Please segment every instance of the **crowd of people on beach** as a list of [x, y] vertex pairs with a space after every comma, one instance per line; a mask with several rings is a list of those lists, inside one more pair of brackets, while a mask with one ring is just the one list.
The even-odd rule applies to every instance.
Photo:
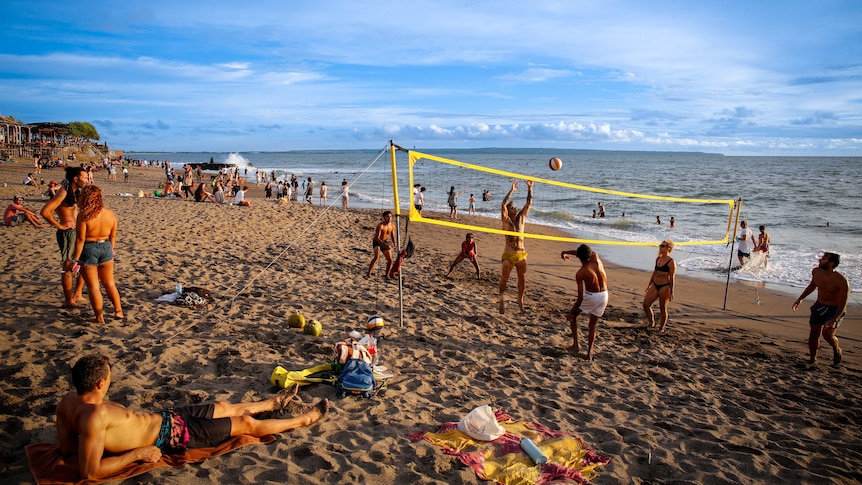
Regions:
[[[80, 358], [71, 371], [76, 390], [65, 395], [57, 408], [57, 426], [61, 449], [79, 456], [82, 478], [106, 477], [131, 461], [155, 462], [164, 452], [217, 444], [240, 433], [261, 436], [312, 424], [327, 414], [328, 403], [324, 398], [312, 409], [295, 418], [258, 419], [252, 415], [282, 409], [294, 395], [287, 393], [259, 402], [239, 404], [219, 403], [175, 409], [176, 414], [132, 412], [106, 402], [105, 397], [112, 380], [109, 358], [93, 355]], [[39, 229], [43, 225], [39, 217], [55, 228], [62, 266], [61, 284], [65, 308], [79, 308], [86, 286], [95, 324], [105, 324], [103, 288], [117, 319], [125, 319], [120, 292], [114, 279], [114, 254], [118, 224], [116, 214], [104, 205], [102, 190], [93, 181], [93, 171], [108, 170], [123, 163], [117, 162], [95, 167], [91, 164], [66, 168], [63, 182], [51, 185], [50, 198], [38, 214], [24, 206], [24, 198], [16, 195], [3, 217], [7, 226], [28, 222]], [[821, 338], [833, 348], [833, 365], [840, 365], [843, 356], [836, 333], [846, 313], [850, 289], [846, 278], [836, 270], [841, 256], [826, 251], [812, 271], [811, 281], [791, 307], [794, 311], [813, 292], [818, 292], [810, 313], [809, 362], [815, 364]], [[588, 328], [586, 360], [594, 360], [599, 323], [609, 303], [608, 274], [598, 253], [584, 243], [574, 249], [561, 251], [560, 256], [564, 262], [575, 256], [581, 264], [575, 274], [576, 295], [567, 316], [572, 336], [571, 352], [580, 353], [578, 317], [585, 314]], [[527, 276], [526, 223], [533, 205], [533, 180], [526, 180], [526, 197], [520, 209], [514, 200], [520, 184], [515, 179], [500, 204], [501, 225], [504, 235], [497, 303], [499, 314], [506, 314], [506, 291], [513, 270], [517, 280], [517, 306], [524, 313]], [[206, 182], [202, 170], [186, 164], [179, 173], [164, 161], [165, 179], [163, 196], [224, 203], [227, 193], [232, 194], [235, 205], [252, 206], [246, 195], [248, 184], [237, 168], [225, 168]], [[661, 242], [641, 303], [649, 328], [665, 334], [676, 281], [676, 263], [672, 255], [674, 244], [670, 239]], [[265, 198], [297, 202], [300, 187], [306, 203], [314, 206], [315, 184], [311, 176], [300, 183], [296, 176], [276, 181], [275, 175], [256, 173], [257, 182], [265, 185]], [[385, 211], [375, 228], [371, 246], [372, 256], [365, 277], [371, 277], [382, 254], [386, 262], [386, 277], [390, 277], [396, 245], [392, 212]], [[770, 237], [762, 224], [756, 240], [746, 221], [741, 221], [737, 254], [740, 264], [752, 258], [752, 252], [769, 253]], [[448, 268], [447, 277], [465, 259], [472, 263], [477, 279], [481, 279], [477, 241], [471, 232], [460, 243], [460, 251]], [[451, 186], [447, 192], [450, 218], [457, 219], [458, 197], [467, 192]], [[416, 184], [413, 193], [413, 207], [420, 212], [424, 209], [426, 188]], [[327, 191], [324, 181], [317, 186], [318, 205], [327, 206]], [[349, 203], [349, 185], [344, 179], [340, 195], [345, 209]], [[189, 432], [184, 440], [177, 441], [171, 427]], [[659, 307], [658, 320], [652, 311], [656, 301]], [[470, 194], [470, 213], [474, 210], [475, 198]], [[604, 207], [600, 201], [599, 209], [604, 217]]]
[[[89, 219], [79, 220], [79, 198], [101, 207], [101, 193], [93, 188], [94, 172], [107, 170], [109, 180], [113, 180], [111, 168], [120, 165], [153, 166], [152, 161], [106, 161], [101, 164], [89, 163], [66, 168], [66, 178], [61, 184], [49, 183], [49, 201], [39, 214], [24, 206], [24, 196], [16, 196], [4, 212], [4, 224], [8, 226], [21, 224], [25, 221], [38, 228], [43, 227], [38, 215], [65, 233], [58, 235], [64, 260], [63, 285], [65, 305], [73, 308], [81, 298], [83, 281], [89, 287], [102, 282], [115, 309], [115, 316], [123, 316], [118, 290], [113, 280], [110, 257], [94, 265], [80, 258], [86, 244], [98, 242], [103, 245], [114, 237], [108, 228], [90, 232], [92, 240], [83, 240], [81, 249], [70, 244], [76, 237], [68, 231], [78, 225], [85, 234]], [[246, 197], [248, 168], [240, 175], [240, 168], [225, 166], [206, 183], [202, 169], [185, 164], [179, 173], [168, 160], [154, 163], [165, 172], [164, 192], [156, 195], [192, 199], [199, 202], [225, 203], [227, 196], [233, 197], [233, 205], [251, 206], [252, 202]], [[533, 182], [526, 180], [527, 192], [525, 204], [519, 210], [512, 200], [519, 183], [515, 180], [501, 203], [502, 229], [511, 233], [504, 236], [501, 273], [498, 288], [498, 309], [501, 314], [506, 312], [505, 292], [513, 269], [517, 277], [517, 304], [523, 312], [526, 283], [527, 255], [523, 236], [533, 197]], [[578, 294], [569, 315], [573, 336], [573, 349], [578, 350], [576, 318], [579, 313], [589, 314], [588, 358], [592, 358], [597, 322], [607, 305], [607, 281], [601, 257], [585, 244], [577, 249], [560, 253], [564, 260], [575, 254], [583, 265], [576, 275]], [[671, 254], [675, 244], [669, 239], [660, 243], [654, 268], [646, 288], [643, 303], [648, 328], [664, 333], [669, 320], [668, 308], [673, 300], [676, 264]], [[255, 170], [256, 182], [264, 185], [264, 198], [298, 203], [300, 189], [307, 204], [314, 205], [315, 183], [311, 176], [302, 181], [295, 175], [278, 179], [276, 174]], [[739, 223], [737, 258], [741, 267], [753, 261], [767, 266], [771, 239], [764, 225], [759, 226], [757, 238], [744, 220]], [[372, 243], [372, 258], [365, 276], [370, 277], [381, 255], [387, 260], [385, 275], [389, 276], [394, 260], [395, 230], [391, 212], [386, 211], [376, 228]], [[447, 276], [465, 259], [473, 263], [477, 279], [481, 279], [477, 241], [471, 232], [461, 244], [461, 249], [449, 267]], [[844, 315], [849, 291], [846, 278], [840, 276], [845, 282], [844, 288], [829, 288], [836, 296], [822, 298], [833, 311], [827, 312], [829, 316]], [[841, 316], [822, 322], [827, 331], [817, 331], [817, 339], [822, 335], [834, 348], [836, 362], [840, 361], [840, 348], [834, 336]], [[458, 197], [468, 191], [451, 186], [446, 192], [450, 218], [458, 219]], [[413, 207], [420, 215], [425, 206], [426, 188], [416, 183], [413, 188]], [[89, 295], [98, 323], [104, 322], [98, 289]], [[317, 185], [318, 205], [327, 205], [327, 191], [325, 181]], [[342, 207], [349, 208], [349, 186], [345, 178], [341, 185]], [[841, 258], [830, 255], [826, 266], [837, 267]], [[112, 212], [103, 208], [96, 220], [106, 220]], [[605, 217], [604, 203], [598, 202], [597, 217]], [[469, 212], [475, 211], [475, 199], [471, 193]], [[657, 301], [659, 308], [658, 321], [651, 308]], [[490, 200], [490, 191], [484, 190], [482, 196], [483, 201]], [[803, 298], [823, 285], [817, 283]], [[35, 184], [35, 179], [31, 173], [28, 177]], [[823, 279], [812, 276], [812, 282]], [[817, 269], [827, 270], [822, 263]], [[104, 246], [101, 252], [110, 253]]]

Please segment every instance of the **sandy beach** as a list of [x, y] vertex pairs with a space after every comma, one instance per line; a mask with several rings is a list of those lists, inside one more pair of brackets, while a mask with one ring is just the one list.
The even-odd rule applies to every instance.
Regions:
[[[579, 263], [562, 261], [559, 251], [575, 247], [550, 241], [526, 240], [529, 257], [526, 313], [517, 311], [514, 274], [507, 295], [510, 311], [500, 316], [496, 304], [502, 237], [477, 233], [482, 278], [477, 281], [472, 266], [464, 261], [448, 279], [445, 274], [465, 235], [458, 230], [426, 224], [409, 225], [416, 252], [403, 266], [404, 324], [399, 325], [398, 283], [381, 278], [383, 267], [366, 280], [373, 230], [383, 210], [328, 208], [297, 203], [282, 205], [264, 199], [262, 187], [250, 187], [252, 208], [116, 195], [154, 191], [163, 171], [132, 167], [130, 184], [106, 181], [102, 171], [95, 178], [120, 221], [115, 256], [117, 282], [126, 315], [125, 321], [112, 318], [113, 308], [105, 301], [107, 323], [96, 326], [88, 301], [79, 309], [62, 309], [59, 258], [53, 228], [2, 227], [2, 281], [0, 421], [0, 480], [5, 483], [34, 483], [23, 451], [27, 444], [57, 441], [53, 411], [60, 397], [70, 390], [69, 367], [85, 353], [102, 352], [114, 359], [111, 399], [129, 408], [151, 411], [210, 400], [249, 401], [273, 395], [268, 376], [276, 365], [298, 371], [330, 360], [334, 343], [363, 326], [368, 315], [380, 314], [386, 321], [380, 361], [395, 374], [375, 399], [336, 399], [332, 385], [302, 387], [299, 396], [306, 404], [327, 396], [332, 401], [329, 415], [318, 424], [278, 435], [274, 443], [248, 446], [198, 464], [164, 468], [130, 479], [126, 483], [480, 483], [472, 470], [428, 442], [409, 440], [408, 434], [434, 430], [485, 403], [501, 408], [511, 416], [577, 435], [593, 450], [612, 459], [593, 483], [849, 483], [862, 481], [862, 308], [852, 304], [839, 332], [845, 362], [832, 368], [832, 351], [823, 341], [818, 366], [808, 367], [808, 311], [813, 295], [794, 313], [790, 308], [797, 294], [732, 281], [724, 311], [725, 283], [679, 274], [666, 334], [647, 331], [641, 305], [652, 259], [640, 269], [623, 268], [607, 261], [611, 305], [600, 322], [595, 361], [586, 361], [586, 321], [581, 317], [581, 354], [566, 352], [572, 338], [564, 315], [576, 294], [574, 275]], [[26, 195], [25, 205], [38, 212], [48, 199], [20, 182], [32, 168], [31, 162], [0, 163], [0, 199], [8, 205], [15, 194]], [[189, 309], [155, 301], [179, 282], [212, 290], [216, 301], [207, 308]], [[323, 323], [323, 334], [316, 338], [287, 327], [287, 317], [296, 311]], [[63, 179], [61, 169], [41, 173], [45, 181]]]

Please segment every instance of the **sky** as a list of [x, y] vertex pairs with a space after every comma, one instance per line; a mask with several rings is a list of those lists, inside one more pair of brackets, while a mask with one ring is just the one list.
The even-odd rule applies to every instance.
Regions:
[[400, 146], [428, 148], [516, 147], [707, 152], [740, 155], [862, 156], [862, 3], [857, 0], [708, 0], [412, 1], [186, 1], [78, 1], [4, 0], [0, 5], [0, 113], [25, 123], [87, 121], [112, 148], [130, 151], [201, 151], [228, 152], [381, 148], [391, 140]]

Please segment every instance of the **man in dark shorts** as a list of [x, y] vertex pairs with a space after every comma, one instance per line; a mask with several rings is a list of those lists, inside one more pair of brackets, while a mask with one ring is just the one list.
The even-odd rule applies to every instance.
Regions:
[[181, 452], [187, 448], [213, 447], [234, 436], [245, 435], [260, 437], [312, 424], [322, 418], [328, 412], [328, 402], [325, 398], [299, 416], [283, 419], [256, 419], [252, 415], [270, 411], [279, 411], [289, 405], [299, 386], [292, 392], [283, 392], [268, 400], [235, 404], [220, 402], [170, 409], [161, 413], [147, 413], [130, 410], [105, 398], [112, 378], [109, 358], [101, 355], [90, 355], [79, 359], [72, 369], [72, 380], [76, 390], [65, 395], [57, 406], [56, 421], [61, 453], [65, 456], [77, 454], [82, 479], [97, 479], [115, 474], [134, 462], [157, 462], [163, 453]]
[[809, 345], [810, 359], [809, 364], [815, 364], [821, 335], [833, 347], [833, 366], [838, 366], [842, 362], [843, 353], [835, 335], [842, 319], [845, 315], [850, 291], [849, 284], [845, 276], [834, 270], [840, 264], [840, 256], [834, 253], [826, 252], [820, 258], [818, 267], [812, 269], [812, 280], [792, 306], [792, 310], [796, 311], [800, 303], [817, 288], [817, 300], [811, 308], [810, 323]]
[[388, 276], [390, 270], [393, 263], [392, 256], [392, 247], [396, 245], [394, 235], [395, 231], [395, 227], [392, 221], [392, 215], [390, 211], [385, 211], [382, 215], [382, 221], [377, 225], [373, 239], [373, 256], [367, 272], [366, 277], [370, 277], [376, 265], [379, 258], [380, 252], [382, 252], [387, 261], [386, 271], [384, 274]]
[[[76, 239], [76, 221], [78, 212], [77, 199], [80, 190], [88, 184], [88, 174], [80, 167], [67, 167], [65, 179], [61, 182], [60, 187], [40, 211], [41, 216], [50, 224], [57, 229], [56, 237], [61, 255], [63, 273], [61, 281], [64, 294], [64, 307], [73, 308], [79, 307], [77, 302], [82, 299], [83, 281], [79, 274], [76, 279], [73, 269], [74, 264], [72, 260]], [[54, 216], [55, 212], [58, 217]]]

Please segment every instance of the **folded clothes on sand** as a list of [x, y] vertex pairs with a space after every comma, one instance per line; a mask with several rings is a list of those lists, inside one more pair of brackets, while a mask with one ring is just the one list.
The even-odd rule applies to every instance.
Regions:
[[194, 463], [218, 456], [246, 445], [259, 443], [264, 444], [272, 442], [277, 438], [273, 435], [269, 435], [259, 438], [247, 435], [240, 435], [232, 438], [218, 446], [211, 448], [190, 449], [180, 454], [163, 454], [159, 461], [152, 463], [133, 462], [119, 472], [109, 477], [95, 480], [81, 480], [77, 460], [68, 460], [60, 454], [59, 443], [43, 443], [27, 445], [25, 449], [30, 469], [38, 485], [83, 484], [96, 484], [112, 481], [122, 480], [142, 474], [152, 470], [168, 466], [176, 468], [186, 463]]

